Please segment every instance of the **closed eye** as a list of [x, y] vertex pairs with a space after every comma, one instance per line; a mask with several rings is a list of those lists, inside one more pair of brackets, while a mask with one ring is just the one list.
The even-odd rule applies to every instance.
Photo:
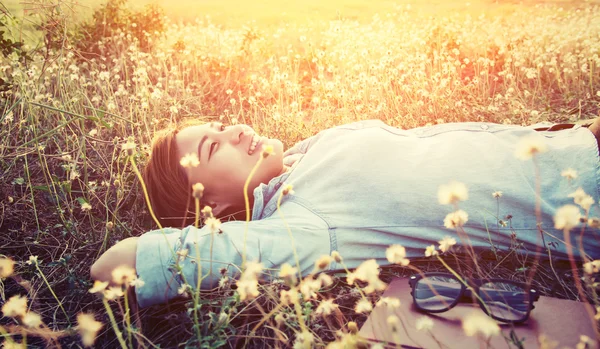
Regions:
[[218, 143], [214, 142], [210, 145], [209, 154], [209, 160], [212, 157], [213, 151], [215, 148], [217, 144]]

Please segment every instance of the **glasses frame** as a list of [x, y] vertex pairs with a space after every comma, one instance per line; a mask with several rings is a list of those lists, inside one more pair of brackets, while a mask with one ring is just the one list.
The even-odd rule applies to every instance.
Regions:
[[[539, 294], [534, 288], [529, 288], [527, 284], [499, 278], [480, 279], [472, 278], [463, 278], [464, 283], [454, 275], [450, 273], [436, 272], [411, 275], [408, 281], [411, 288], [411, 295], [413, 299], [413, 304], [419, 311], [429, 313], [441, 313], [449, 310], [458, 304], [465, 296], [473, 298], [465, 283], [477, 293], [478, 297], [474, 297], [482, 310], [489, 316], [494, 319], [506, 323], [517, 324], [525, 322], [529, 317], [531, 310], [535, 308], [534, 302], [539, 300]], [[522, 319], [515, 320], [511, 320], [500, 318], [491, 314], [481, 300], [480, 287], [485, 284], [492, 282], [499, 282], [516, 286], [528, 291], [529, 301], [529, 305], [526, 313]], [[415, 297], [415, 288], [419, 280], [433, 276], [442, 276], [451, 278], [455, 280], [460, 284], [461, 288], [460, 292], [454, 301], [450, 305], [445, 308], [434, 310], [429, 310], [424, 308], [419, 305]]]

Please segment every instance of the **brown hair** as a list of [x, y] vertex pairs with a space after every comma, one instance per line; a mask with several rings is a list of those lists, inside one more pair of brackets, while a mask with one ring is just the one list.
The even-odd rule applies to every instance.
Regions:
[[143, 178], [147, 188], [152, 208], [162, 226], [169, 227], [181, 227], [191, 224], [194, 218], [194, 205], [191, 198], [191, 187], [186, 174], [180, 163], [180, 159], [177, 152], [176, 136], [179, 131], [187, 127], [204, 124], [205, 120], [196, 119], [181, 122], [157, 132], [153, 138], [151, 148], [151, 153], [143, 172]]

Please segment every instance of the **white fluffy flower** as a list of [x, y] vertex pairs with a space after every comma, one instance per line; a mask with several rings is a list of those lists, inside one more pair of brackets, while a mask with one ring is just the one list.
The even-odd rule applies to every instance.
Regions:
[[573, 205], [564, 205], [557, 210], [554, 217], [555, 227], [557, 229], [569, 230], [578, 225], [581, 217], [580, 211], [578, 207]]
[[459, 201], [463, 201], [468, 199], [468, 190], [465, 184], [460, 182], [452, 181], [448, 184], [440, 185], [438, 192], [438, 200], [440, 204], [453, 204]]

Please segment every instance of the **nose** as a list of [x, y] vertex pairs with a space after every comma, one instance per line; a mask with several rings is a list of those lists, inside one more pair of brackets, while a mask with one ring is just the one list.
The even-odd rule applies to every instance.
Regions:
[[230, 142], [233, 144], [238, 144], [242, 142], [246, 137], [250, 137], [253, 133], [253, 130], [249, 126], [245, 125], [237, 124], [239, 125], [235, 125], [228, 127], [225, 131], [225, 137], [226, 141]]

